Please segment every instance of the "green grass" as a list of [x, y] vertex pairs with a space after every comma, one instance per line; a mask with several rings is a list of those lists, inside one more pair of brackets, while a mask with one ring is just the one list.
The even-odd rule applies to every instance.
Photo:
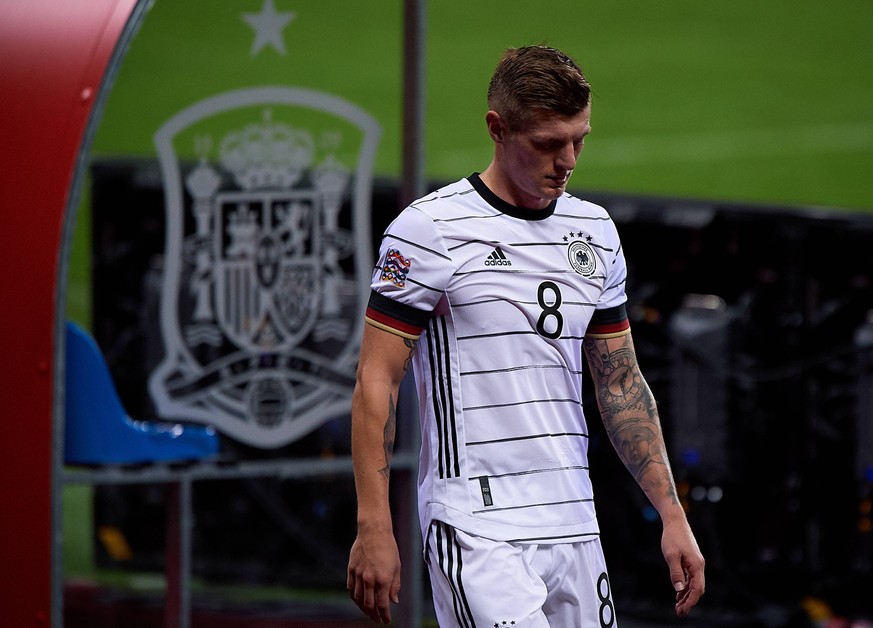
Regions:
[[431, 3], [427, 151], [430, 171], [441, 177], [453, 177], [486, 164], [490, 153], [483, 125], [484, 89], [501, 47], [545, 40], [572, 53], [587, 72], [595, 92], [591, 135], [571, 186], [587, 189], [728, 200], [873, 209], [869, 178], [873, 163], [873, 76], [866, 65], [873, 56], [873, 40], [867, 34], [873, 19], [873, 7], [867, 2], [756, 1], [710, 2], [695, 0], [655, 2], [568, 2], [553, 14], [529, 3], [512, 0], [464, 4]]
[[[492, 153], [484, 125], [486, 84], [503, 48], [542, 41], [564, 49], [578, 59], [594, 85], [593, 130], [570, 187], [615, 192], [873, 210], [870, 175], [873, 170], [873, 38], [869, 37], [873, 8], [867, 0], [841, 0], [830, 4], [809, 0], [734, 0], [726, 3], [701, 0], [582, 0], [554, 6], [522, 0], [481, 0], [464, 3], [428, 1], [426, 56], [427, 84], [425, 150], [428, 177], [452, 180], [486, 167]], [[333, 4], [312, 0], [274, 0], [277, 10], [297, 13], [285, 31], [286, 56], [269, 49], [251, 58], [252, 33], [239, 14], [259, 11], [262, 0], [217, 3], [156, 1], [124, 60], [93, 145], [94, 156], [154, 156], [152, 137], [157, 128], [179, 110], [201, 99], [242, 86], [278, 84], [308, 87], [343, 97], [373, 114], [384, 128], [376, 165], [377, 175], [397, 176], [400, 171], [402, 1]], [[65, 488], [64, 573], [100, 577], [91, 561], [90, 488]], [[76, 233], [69, 287], [69, 316], [89, 325], [90, 220], [86, 185]]]
[[[569, 51], [585, 69], [595, 89], [592, 120], [594, 130], [572, 184], [576, 188], [769, 203], [806, 204], [873, 210], [869, 179], [873, 158], [873, 78], [868, 65], [873, 56], [873, 6], [865, 0], [823, 3], [812, 0], [734, 0], [726, 3], [701, 0], [580, 0], [551, 8], [524, 0], [478, 0], [470, 3], [428, 2], [426, 54], [426, 165], [430, 177], [451, 180], [488, 165], [491, 144], [484, 127], [486, 83], [503, 48], [544, 41]], [[240, 14], [259, 11], [262, 0], [245, 0], [204, 10], [204, 3], [157, 0], [126, 56], [94, 146], [97, 155], [153, 155], [152, 135], [175, 112], [203, 98], [244, 86], [276, 84], [308, 87], [343, 97], [374, 115], [384, 128], [375, 170], [388, 176], [400, 173], [402, 1], [334, 5], [313, 0], [274, 0], [278, 10], [297, 14], [284, 31], [286, 55], [269, 48], [251, 57], [252, 34]]]
[[77, 486], [64, 486], [62, 495], [64, 524], [63, 529], [63, 569], [65, 574], [93, 575], [94, 571], [93, 560], [93, 519], [91, 509], [91, 502], [92, 488], [88, 486]]

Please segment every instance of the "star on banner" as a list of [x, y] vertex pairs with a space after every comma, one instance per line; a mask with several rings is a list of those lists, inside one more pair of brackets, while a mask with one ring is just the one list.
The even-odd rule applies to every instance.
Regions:
[[243, 13], [241, 18], [254, 30], [255, 38], [249, 56], [254, 57], [267, 46], [272, 46], [279, 54], [284, 56], [287, 52], [282, 34], [283, 29], [295, 18], [296, 14], [292, 12], [277, 12], [273, 0], [264, 0], [260, 13]]

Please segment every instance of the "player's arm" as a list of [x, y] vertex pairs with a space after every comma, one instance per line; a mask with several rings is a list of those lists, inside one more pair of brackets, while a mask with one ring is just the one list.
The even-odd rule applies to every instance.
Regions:
[[390, 623], [390, 602], [398, 603], [400, 585], [400, 559], [393, 531], [389, 500], [389, 476], [396, 424], [396, 407], [398, 390], [415, 348], [415, 342], [366, 323], [352, 404], [352, 454], [358, 506], [357, 519], [357, 536], [350, 553], [347, 587], [352, 600], [374, 621]]
[[630, 330], [621, 333], [596, 337], [586, 337], [583, 345], [594, 384], [598, 406], [609, 438], [621, 459], [658, 512], [663, 523], [662, 549], [670, 571], [670, 576], [677, 593], [676, 613], [681, 616], [686, 615], [704, 593], [704, 562], [677, 495], [673, 476], [669, 463], [655, 400], [639, 368]]

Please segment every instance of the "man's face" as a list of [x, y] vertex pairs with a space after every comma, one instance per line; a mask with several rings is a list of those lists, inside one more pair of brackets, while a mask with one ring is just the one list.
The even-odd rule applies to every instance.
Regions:
[[589, 106], [571, 118], [545, 112], [534, 117], [529, 125], [521, 131], [504, 131], [501, 166], [510, 186], [514, 204], [533, 209], [543, 208], [563, 194], [583, 147], [584, 139], [591, 130]]

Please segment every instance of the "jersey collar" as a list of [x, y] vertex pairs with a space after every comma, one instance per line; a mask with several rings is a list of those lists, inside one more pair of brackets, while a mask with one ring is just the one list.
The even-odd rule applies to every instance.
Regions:
[[480, 173], [474, 172], [467, 179], [471, 184], [479, 195], [490, 205], [499, 211], [512, 217], [521, 219], [534, 221], [546, 219], [554, 213], [557, 204], [557, 200], [551, 201], [548, 206], [542, 209], [533, 209], [516, 206], [509, 203], [500, 198], [490, 190], [480, 177]]

